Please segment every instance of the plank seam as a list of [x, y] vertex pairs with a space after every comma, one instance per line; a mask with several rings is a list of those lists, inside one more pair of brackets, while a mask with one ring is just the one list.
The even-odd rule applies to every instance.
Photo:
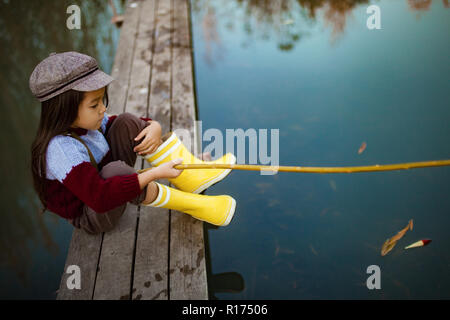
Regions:
[[102, 239], [101, 239], [99, 252], [96, 266], [95, 273], [94, 283], [91, 298], [91, 300], [94, 300], [94, 296], [95, 292], [97, 278], [99, 267], [101, 255], [103, 243], [104, 237], [104, 233], [102, 233]]
[[152, 53], [150, 62], [151, 66], [149, 74], [148, 88], [147, 97], [147, 103], [146, 114], [148, 118], [150, 115], [151, 89], [151, 84], [153, 72], [153, 66], [154, 52], [156, 39], [155, 37], [156, 33], [157, 15], [158, 1], [154, 0], [153, 17], [153, 27], [152, 40], [151, 53]]
[[[130, 285], [129, 294], [129, 298], [131, 301], [133, 296], [134, 276], [135, 262], [137, 246], [137, 240], [139, 227], [140, 207], [141, 206], [137, 206], [136, 226], [135, 229], [133, 249], [131, 265]], [[128, 99], [128, 90], [130, 86], [134, 57], [136, 49], [137, 41], [138, 36], [140, 27], [141, 19], [144, 10], [141, 10], [138, 21], [134, 39], [132, 55], [133, 59], [131, 59], [131, 63], [128, 80], [127, 92], [124, 110], [125, 112], [126, 103]], [[143, 162], [141, 159], [141, 170], [143, 167]]]
[[[191, 61], [191, 67], [193, 88], [194, 100], [195, 120], [199, 120], [199, 112], [197, 102], [197, 90], [196, 83], [194, 55], [193, 52], [194, 50], [193, 41], [192, 20], [191, 5], [189, 0], [186, 0], [187, 4], [188, 16], [189, 29], [188, 27], [189, 35], [189, 41]], [[200, 143], [200, 150], [193, 150], [199, 154], [203, 153], [202, 152], [202, 146]], [[201, 138], [200, 141], [201, 143]]]
[[[131, 265], [130, 287], [130, 293], [129, 295], [131, 301], [132, 299], [134, 283], [134, 277], [135, 263], [137, 247], [137, 242], [139, 227], [140, 207], [139, 205], [137, 208], [137, 218], [135, 232], [134, 238], [133, 253]], [[143, 161], [141, 158], [141, 169], [143, 166]]]
[[[172, 68], [173, 62], [173, 52], [174, 28], [174, 0], [171, 0], [171, 14], [170, 25], [171, 23], [170, 30], [170, 61], [171, 65], [170, 70], [170, 105], [169, 126], [171, 132], [173, 130], [172, 125], [173, 101], [173, 66]], [[167, 284], [168, 300], [170, 300], [170, 263], [171, 249], [170, 251], [171, 243], [171, 230], [172, 212], [173, 211], [169, 210], [168, 236], [168, 259], [167, 272], [168, 278]]]
[[[130, 59], [130, 64], [128, 76], [128, 81], [125, 94], [125, 98], [124, 102], [123, 109], [122, 113], [125, 112], [128, 99], [128, 93], [130, 86], [132, 69], [134, 59]], [[135, 29], [133, 41], [133, 48], [131, 54], [132, 57], [134, 57], [137, 39], [137, 37], [141, 16], [143, 10], [142, 9], [139, 15], [138, 21], [136, 25], [137, 29]], [[127, 1], [127, 7], [130, 2], [131, 1]]]

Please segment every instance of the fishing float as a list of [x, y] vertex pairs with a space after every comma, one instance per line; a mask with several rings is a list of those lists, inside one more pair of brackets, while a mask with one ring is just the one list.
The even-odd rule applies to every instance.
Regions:
[[420, 240], [410, 245], [405, 247], [404, 249], [408, 249], [412, 248], [421, 247], [429, 244], [432, 240], [430, 239], [422, 239], [424, 240]]

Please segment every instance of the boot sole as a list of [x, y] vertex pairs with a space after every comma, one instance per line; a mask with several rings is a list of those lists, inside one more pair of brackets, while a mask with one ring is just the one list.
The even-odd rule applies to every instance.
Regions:
[[[198, 194], [202, 192], [211, 186], [225, 178], [232, 170], [233, 169], [225, 169], [220, 175], [209, 181], [192, 192], [193, 193]], [[232, 153], [232, 160], [230, 164], [235, 164], [236, 162], [236, 158]]]
[[231, 198], [232, 202], [231, 207], [228, 213], [227, 217], [225, 221], [221, 226], [227, 226], [231, 221], [234, 216], [234, 214], [236, 206], [236, 202], [234, 198]]

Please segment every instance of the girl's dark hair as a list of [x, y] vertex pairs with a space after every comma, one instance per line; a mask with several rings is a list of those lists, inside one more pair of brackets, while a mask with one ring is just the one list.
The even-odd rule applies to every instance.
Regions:
[[[41, 115], [39, 124], [36, 135], [31, 147], [31, 166], [33, 182], [34, 187], [44, 208], [41, 212], [44, 212], [47, 207], [46, 196], [46, 153], [48, 145], [51, 139], [58, 135], [67, 133], [70, 127], [76, 119], [78, 114], [78, 108], [84, 97], [84, 92], [69, 90], [41, 103]], [[107, 88], [105, 88], [105, 104], [107, 107], [108, 101]]]

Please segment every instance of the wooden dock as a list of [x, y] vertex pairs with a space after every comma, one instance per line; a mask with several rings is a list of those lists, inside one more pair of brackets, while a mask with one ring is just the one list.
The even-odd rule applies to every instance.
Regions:
[[[185, 214], [167, 209], [129, 205], [114, 231], [98, 235], [89, 235], [79, 229], [74, 230], [58, 294], [57, 299], [171, 299], [208, 299], [203, 223]], [[195, 126], [196, 117], [190, 27], [189, 0], [136, 0], [127, 2], [123, 25], [111, 75], [116, 79], [108, 88], [109, 100], [108, 114], [132, 113], [138, 116], [147, 116], [160, 122], [164, 133], [180, 128], [188, 129], [193, 141], [197, 141]], [[81, 289], [68, 289], [67, 280], [71, 274], [65, 273], [70, 265], [79, 266], [81, 274]], [[141, 169], [149, 165], [139, 156], [134, 168]], [[198, 144], [191, 151], [196, 153]]]

